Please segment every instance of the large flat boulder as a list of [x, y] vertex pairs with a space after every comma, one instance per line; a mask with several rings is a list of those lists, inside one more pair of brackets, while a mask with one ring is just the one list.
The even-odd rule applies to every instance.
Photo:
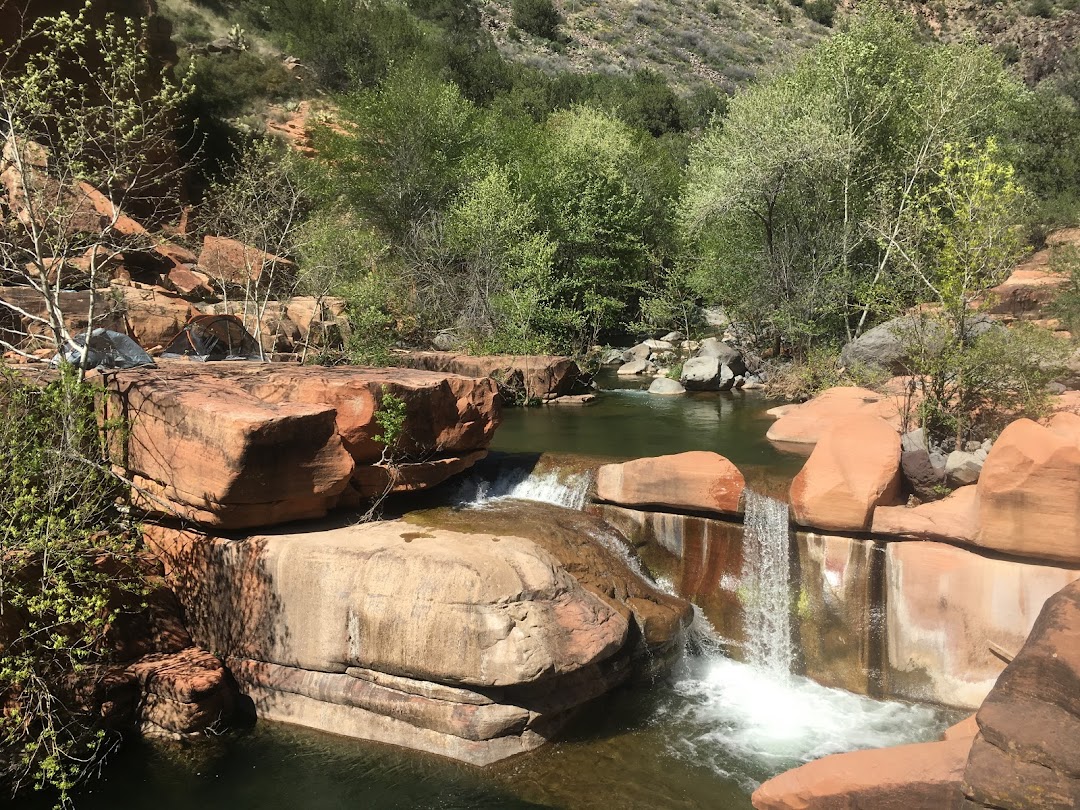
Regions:
[[965, 763], [971, 743], [970, 737], [955, 740], [917, 744], [831, 755], [783, 773], [760, 786], [751, 797], [755, 810], [958, 810], [963, 797], [960, 788]]
[[1027, 419], [1014, 421], [1001, 434], [986, 459], [978, 484], [979, 529], [975, 539], [980, 546], [997, 551], [1035, 558], [1080, 564], [1080, 417], [1063, 412], [1055, 416], [1047, 428]]
[[835, 387], [827, 390], [805, 403], [785, 407], [777, 413], [778, 419], [767, 432], [767, 439], [781, 444], [814, 445], [834, 426], [846, 424], [857, 416], [875, 416], [884, 420], [898, 432], [901, 424], [900, 409], [896, 395], [881, 394], [860, 387]]
[[792, 483], [790, 502], [795, 522], [802, 526], [829, 531], [870, 531], [874, 511], [877, 507], [895, 503], [900, 494], [900, 439], [893, 427], [879, 416], [858, 415], [841, 424], [835, 424], [821, 439]]
[[889, 542], [885, 556], [886, 655], [884, 664], [887, 692], [901, 698], [939, 703], [965, 709], [976, 709], [994, 686], [1005, 665], [993, 649], [1014, 654], [1023, 644], [1047, 598], [1080, 576], [1080, 568], [1055, 567], [987, 557], [975, 552], [936, 542]]
[[1004, 810], [1066, 810], [1080, 806], [1080, 583], [1072, 583], [1047, 600], [1024, 646], [1002, 674], [977, 713], [979, 733], [972, 747], [964, 775], [964, 791], [970, 803], [965, 807]]
[[[243, 694], [250, 698], [258, 716], [431, 752], [476, 764], [486, 764], [538, 746], [551, 737], [576, 708], [623, 681], [643, 662], [680, 647], [691, 616], [690, 604], [657, 591], [631, 571], [621, 556], [578, 524], [560, 526], [557, 516], [536, 526], [531, 539], [513, 533], [524, 525], [521, 515], [495, 510], [493, 523], [468, 531], [434, 525], [437, 519], [313, 527], [306, 532], [272, 534], [233, 540], [160, 526], [147, 526], [146, 541], [164, 561], [197, 640], [225, 655]], [[453, 526], [487, 518], [451, 512], [440, 519]], [[561, 509], [575, 521], [596, 519]]]
[[530, 399], [548, 399], [574, 393], [580, 381], [581, 373], [577, 364], [571, 357], [531, 355], [503, 355], [477, 356], [437, 351], [414, 351], [397, 355], [394, 361], [399, 366], [461, 375], [469, 377], [491, 377], [513, 396], [523, 395]]
[[721, 514], [738, 514], [745, 483], [743, 476], [736, 466], [722, 455], [705, 451], [693, 451], [674, 455], [645, 458], [619, 464], [610, 464], [600, 467], [597, 478], [597, 496], [600, 500], [631, 507], [649, 506], [659, 511], [702, 512]]
[[[237, 529], [321, 517], [341, 502], [390, 490], [414, 490], [436, 485], [481, 458], [500, 420], [496, 389], [491, 380], [398, 369], [329, 368], [257, 363], [179, 363], [122, 371], [109, 377], [115, 407], [129, 419], [125, 465], [136, 481], [135, 502], [149, 511], [171, 513], [207, 526]], [[404, 432], [393, 454], [405, 461], [391, 482], [384, 468], [377, 469], [384, 447], [373, 438], [381, 432], [376, 415], [389, 393], [403, 400], [407, 411]]]

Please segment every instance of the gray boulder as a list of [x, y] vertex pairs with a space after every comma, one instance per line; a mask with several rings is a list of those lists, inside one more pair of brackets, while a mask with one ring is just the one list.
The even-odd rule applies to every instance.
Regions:
[[458, 346], [458, 340], [452, 333], [443, 331], [436, 334], [432, 340], [432, 346], [435, 350], [447, 352], [455, 350]]
[[678, 381], [665, 377], [658, 377], [652, 381], [647, 393], [659, 395], [678, 395], [686, 392], [686, 388]]
[[684, 364], [680, 380], [687, 390], [716, 390], [720, 381], [722, 364], [716, 356], [700, 356], [687, 360]]
[[908, 432], [904, 434], [901, 439], [902, 450], [906, 452], [921, 450], [928, 453], [928, 446], [925, 431], [922, 427]]
[[623, 353], [623, 360], [628, 363], [635, 360], [647, 360], [652, 352], [652, 348], [643, 343], [630, 348]]
[[977, 483], [984, 461], [973, 453], [964, 451], [954, 451], [947, 457], [945, 470], [946, 480], [950, 486], [957, 487]]
[[624, 351], [619, 349], [610, 348], [605, 350], [600, 354], [599, 361], [602, 365], [613, 365], [625, 363], [624, 356]]
[[635, 376], [644, 374], [655, 368], [647, 359], [636, 359], [622, 365], [617, 371], [617, 376]]
[[765, 387], [764, 381], [757, 375], [749, 374], [745, 376], [742, 388], [745, 390], [752, 390], [761, 389]]
[[[844, 346], [840, 356], [841, 365], [848, 367], [859, 365], [880, 367], [895, 375], [909, 374], [911, 362], [905, 347], [913, 340], [913, 336], [921, 333], [923, 341], [932, 352], [935, 342], [942, 339], [941, 326], [936, 322], [909, 315], [905, 315], [878, 325]], [[987, 315], [979, 314], [972, 317], [967, 324], [967, 334], [969, 338], [979, 337], [994, 329], [1004, 328]]]
[[673, 344], [678, 343], [684, 339], [684, 336], [681, 332], [673, 331], [668, 333], [661, 338], [662, 341], [673, 343]]
[[733, 388], [740, 376], [735, 373], [730, 365], [722, 365], [720, 368], [720, 375], [717, 384], [718, 389], [722, 391], [727, 391]]

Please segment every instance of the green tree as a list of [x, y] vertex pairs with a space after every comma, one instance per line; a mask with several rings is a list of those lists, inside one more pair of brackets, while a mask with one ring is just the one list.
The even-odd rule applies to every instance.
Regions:
[[324, 130], [319, 139], [319, 147], [340, 177], [344, 192], [353, 206], [384, 232], [400, 243], [415, 237], [414, 230], [443, 211], [467, 178], [465, 161], [478, 144], [478, 112], [454, 84], [438, 80], [417, 62], [410, 62], [392, 70], [378, 89], [356, 94], [342, 101], [342, 112], [350, 121], [350, 132], [344, 135]]
[[622, 323], [635, 318], [641, 285], [662, 267], [670, 251], [670, 204], [678, 192], [678, 171], [651, 139], [629, 127], [613, 115], [584, 106], [554, 114], [547, 123], [537, 157], [522, 168], [525, 192], [535, 200], [541, 222], [557, 246], [554, 262], [553, 299], [559, 308], [577, 313], [581, 323], [572, 342], [581, 348], [592, 344], [602, 331], [616, 328]]
[[875, 5], [865, 6], [847, 27], [818, 46], [788, 72], [735, 96], [726, 119], [710, 128], [692, 155], [680, 217], [696, 265], [695, 277], [703, 298], [725, 305], [735, 316], [803, 352], [812, 340], [851, 339], [880, 318], [917, 300], [918, 282], [894, 253], [895, 240], [910, 221], [907, 211], [932, 180], [947, 143], [980, 140], [1008, 128], [1023, 90], [990, 50], [970, 45], [938, 45], [921, 42], [911, 20]]
[[561, 16], [551, 0], [512, 0], [512, 20], [514, 25], [536, 36], [555, 41], [558, 37], [558, 27], [562, 21]]

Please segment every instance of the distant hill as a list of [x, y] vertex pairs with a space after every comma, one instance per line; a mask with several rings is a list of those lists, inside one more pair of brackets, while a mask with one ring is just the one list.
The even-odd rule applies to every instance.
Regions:
[[484, 20], [500, 49], [508, 58], [554, 72], [564, 70], [632, 73], [645, 68], [659, 71], [675, 86], [682, 89], [705, 82], [715, 82], [730, 91], [756, 75], [782, 63], [789, 55], [807, 49], [830, 32], [807, 15], [819, 6], [796, 7], [787, 0], [567, 0], [555, 0], [565, 22], [559, 28], [565, 42], [556, 43], [531, 35], [513, 25], [510, 0], [493, 1], [479, 4]]
[[[632, 73], [641, 69], [655, 69], [681, 90], [703, 82], [713, 82], [730, 91], [757, 75], [768, 72], [830, 34], [830, 28], [817, 22], [833, 16], [833, 0], [731, 0], [554, 0], [562, 15], [561, 43], [528, 34], [512, 24], [511, 0], [490, 0], [479, 3], [485, 24], [504, 55], [513, 60], [555, 72], [562, 70]], [[1080, 42], [1080, 0], [936, 0], [902, 4], [916, 14], [927, 34], [952, 43], [967, 38], [993, 46], [1031, 84], [1057, 71], [1065, 54]], [[858, 4], [847, 0], [835, 11], [836, 21]]]

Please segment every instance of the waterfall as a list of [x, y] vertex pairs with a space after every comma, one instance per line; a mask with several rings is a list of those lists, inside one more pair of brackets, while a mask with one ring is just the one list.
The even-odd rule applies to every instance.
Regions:
[[463, 482], [457, 491], [455, 499], [460, 505], [480, 506], [498, 499], [516, 499], [548, 503], [576, 510], [584, 509], [592, 476], [587, 472], [570, 474], [554, 469], [539, 473], [524, 467], [501, 468], [496, 478], [491, 480], [477, 476]]
[[739, 591], [744, 610], [747, 663], [776, 676], [786, 677], [790, 673], [793, 656], [791, 619], [792, 611], [792, 597], [789, 583], [790, 547], [788, 508], [786, 504], [747, 489], [745, 493], [745, 506], [742, 574]]

